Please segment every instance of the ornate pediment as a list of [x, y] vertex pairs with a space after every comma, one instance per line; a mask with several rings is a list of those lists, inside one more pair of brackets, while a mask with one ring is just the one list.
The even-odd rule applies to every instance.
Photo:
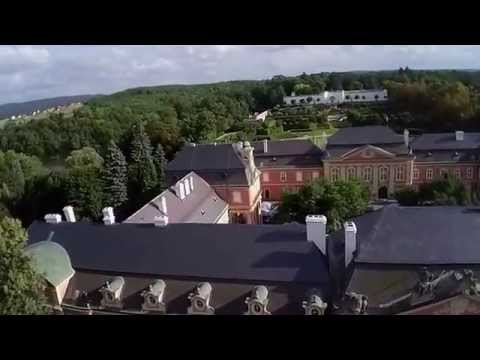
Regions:
[[366, 145], [361, 147], [356, 148], [342, 155], [340, 159], [343, 160], [361, 160], [382, 159], [388, 159], [395, 158], [395, 154], [389, 152], [381, 148], [374, 146], [370, 145]]

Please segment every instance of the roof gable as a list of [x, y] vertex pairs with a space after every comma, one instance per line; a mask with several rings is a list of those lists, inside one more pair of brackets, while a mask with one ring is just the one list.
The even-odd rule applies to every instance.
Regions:
[[341, 160], [363, 160], [382, 159], [386, 159], [395, 158], [395, 154], [392, 153], [378, 147], [370, 145], [364, 145], [366, 146], [359, 147], [351, 150], [340, 157]]

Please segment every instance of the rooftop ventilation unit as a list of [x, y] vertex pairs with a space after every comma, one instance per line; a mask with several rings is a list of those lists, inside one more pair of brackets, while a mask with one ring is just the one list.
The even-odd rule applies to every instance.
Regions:
[[106, 284], [99, 290], [102, 294], [102, 298], [101, 303], [102, 307], [109, 308], [107, 307], [114, 308], [122, 308], [121, 297], [122, 291], [125, 284], [125, 281], [123, 277], [115, 277], [111, 282], [107, 280]]

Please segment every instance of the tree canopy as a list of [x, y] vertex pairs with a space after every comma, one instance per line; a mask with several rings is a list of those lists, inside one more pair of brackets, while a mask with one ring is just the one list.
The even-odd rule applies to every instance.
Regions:
[[0, 315], [36, 315], [46, 313], [45, 302], [43, 291], [45, 285], [40, 277], [33, 269], [29, 258], [24, 252], [27, 236], [19, 221], [4, 216], [0, 221]]
[[297, 193], [287, 192], [283, 193], [280, 206], [275, 218], [273, 222], [296, 222], [305, 223], [305, 219], [307, 215], [325, 215], [328, 220], [327, 226], [332, 230], [340, 229], [345, 221], [361, 214], [365, 211], [368, 205], [369, 197], [368, 191], [364, 184], [357, 180], [339, 181], [333, 183], [324, 179], [318, 179], [310, 184], [301, 187]]

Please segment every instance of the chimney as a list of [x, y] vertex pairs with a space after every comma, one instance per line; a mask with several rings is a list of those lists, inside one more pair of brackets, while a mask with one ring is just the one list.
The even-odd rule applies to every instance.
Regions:
[[192, 192], [194, 189], [193, 176], [190, 176], [189, 178], [190, 184], [190, 188]]
[[346, 267], [350, 264], [357, 249], [357, 243], [356, 236], [357, 230], [356, 226], [354, 222], [345, 222], [344, 226], [345, 234], [345, 267]]
[[73, 208], [72, 206], [65, 206], [63, 209], [64, 214], [67, 222], [76, 222], [76, 220]]
[[185, 192], [186, 190], [186, 195], [187, 197], [190, 193], [190, 189], [189, 182], [188, 178], [183, 181], [184, 182]]
[[463, 141], [464, 139], [464, 131], [457, 131], [455, 132], [456, 140], [457, 141]]
[[291, 94], [292, 97], [296, 96], [295, 92], [292, 91]]
[[307, 242], [313, 242], [322, 253], [323, 255], [327, 256], [326, 249], [326, 230], [327, 218], [323, 215], [306, 215]]
[[168, 216], [164, 215], [160, 215], [162, 216], [155, 216], [154, 219], [154, 225], [159, 227], [163, 227], [168, 225]]
[[164, 215], [167, 215], [167, 207], [166, 200], [165, 196], [162, 196], [161, 199], [161, 208]]
[[263, 152], [266, 153], [268, 152], [268, 141], [269, 140], [265, 139], [263, 141]]
[[55, 224], [61, 223], [62, 219], [60, 214], [46, 214], [44, 218], [46, 223]]
[[244, 156], [247, 158], [249, 171], [252, 176], [253, 177], [255, 173], [256, 167], [254, 160], [254, 156], [253, 153], [254, 149], [253, 148], [247, 140], [244, 144], [243, 153], [244, 151]]
[[404, 129], [404, 134], [403, 132], [405, 146], [408, 147], [409, 145], [409, 131], [408, 129]]
[[111, 225], [115, 224], [115, 218], [112, 207], [104, 207], [102, 211], [104, 218], [103, 216], [103, 221], [105, 225]]

